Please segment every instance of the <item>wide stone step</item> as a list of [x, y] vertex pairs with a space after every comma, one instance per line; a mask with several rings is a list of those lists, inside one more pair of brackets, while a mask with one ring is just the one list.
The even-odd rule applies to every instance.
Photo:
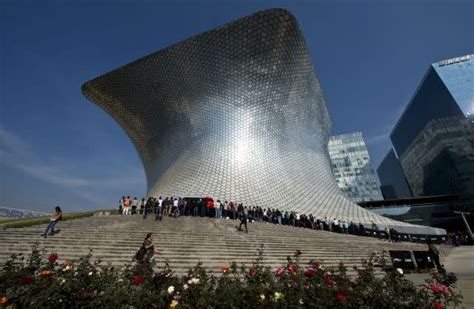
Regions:
[[372, 238], [263, 223], [249, 223], [249, 233], [238, 232], [235, 227], [239, 221], [204, 218], [181, 217], [177, 219], [166, 218], [161, 222], [156, 222], [152, 219], [143, 220], [140, 216], [102, 216], [61, 222], [56, 226], [62, 231], [58, 234], [45, 239], [39, 236], [46, 229], [46, 224], [16, 229], [0, 230], [0, 241], [2, 248], [0, 255], [0, 264], [4, 264], [12, 254], [23, 253], [28, 257], [32, 245], [38, 242], [40, 249], [44, 249], [46, 253], [57, 252], [60, 256], [59, 261], [63, 263], [64, 259], [75, 260], [86, 255], [92, 250], [93, 259], [100, 257], [104, 263], [110, 263], [117, 266], [132, 262], [135, 253], [141, 245], [147, 232], [154, 232], [155, 245], [164, 254], [156, 257], [161, 265], [166, 258], [176, 273], [185, 273], [200, 261], [212, 271], [218, 273], [222, 264], [234, 261], [251, 265], [257, 257], [257, 249], [264, 244], [264, 263], [272, 267], [276, 267], [286, 264], [286, 256], [292, 256], [297, 248], [303, 251], [302, 266], [312, 259], [320, 260], [325, 266], [337, 266], [341, 261], [350, 268], [354, 265], [361, 266], [363, 259], [367, 259], [372, 253], [380, 254], [389, 250], [427, 250], [425, 245], [406, 243], [392, 243]]

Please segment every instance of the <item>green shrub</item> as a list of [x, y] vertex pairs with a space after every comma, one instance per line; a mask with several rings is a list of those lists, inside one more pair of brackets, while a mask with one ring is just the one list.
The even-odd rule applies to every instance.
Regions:
[[439, 308], [449, 305], [460, 305], [462, 296], [454, 291], [456, 280], [454, 274], [436, 273], [424, 285], [417, 285], [403, 277], [403, 274], [396, 271], [381, 277], [375, 275], [373, 265], [378, 262], [373, 257], [364, 262], [364, 267], [360, 268], [354, 267], [355, 276], [348, 276], [346, 268], [343, 264], [336, 268], [326, 268], [317, 261], [312, 261], [306, 266], [301, 265], [300, 257], [303, 253], [298, 249], [293, 256], [288, 258], [287, 264], [275, 269], [271, 269], [263, 264], [263, 247], [259, 252], [257, 260], [249, 267], [232, 262], [223, 266], [219, 275], [209, 274], [200, 262], [183, 277], [174, 275], [167, 262], [163, 268], [153, 269], [149, 264], [132, 262], [119, 269], [109, 265], [103, 265], [100, 260], [92, 261], [90, 254], [75, 262], [67, 261], [58, 265], [58, 254], [51, 254], [45, 259], [35, 244], [29, 259], [22, 256], [13, 256], [0, 273], [0, 303], [29, 308], [53, 307], [58, 308], [260, 308]]

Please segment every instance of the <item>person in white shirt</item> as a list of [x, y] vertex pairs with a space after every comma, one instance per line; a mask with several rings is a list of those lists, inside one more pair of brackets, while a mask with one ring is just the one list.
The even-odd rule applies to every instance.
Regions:
[[339, 232], [339, 223], [338, 219], [334, 218], [333, 221], [333, 231], [335, 232]]
[[334, 221], [331, 219], [328, 220], [328, 225], [329, 231], [333, 231], [333, 227]]
[[173, 201], [172, 211], [172, 215], [176, 218], [178, 217], [179, 213], [178, 209], [178, 205], [179, 203], [177, 198], [176, 197]]
[[132, 200], [131, 214], [134, 215], [136, 214], [137, 209], [139, 202], [137, 198], [138, 197], [134, 197], [133, 202]]
[[227, 211], [229, 207], [229, 204], [226, 200], [223, 206], [223, 210], [222, 217], [225, 218], [227, 217]]

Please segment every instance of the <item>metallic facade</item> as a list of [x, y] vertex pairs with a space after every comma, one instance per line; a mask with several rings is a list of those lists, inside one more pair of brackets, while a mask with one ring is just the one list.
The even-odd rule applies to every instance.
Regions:
[[147, 176], [149, 196], [209, 196], [223, 200], [229, 200], [249, 206], [275, 207], [357, 222], [396, 226], [403, 230], [421, 233], [443, 234], [444, 230], [409, 225], [376, 215], [347, 200], [337, 186], [331, 170], [327, 146], [332, 125], [319, 83], [315, 76], [304, 37], [294, 17], [287, 10], [275, 9], [260, 12], [198, 35], [126, 65], [84, 84], [82, 90], [86, 97], [97, 104], [117, 121], [132, 140], [142, 160]]

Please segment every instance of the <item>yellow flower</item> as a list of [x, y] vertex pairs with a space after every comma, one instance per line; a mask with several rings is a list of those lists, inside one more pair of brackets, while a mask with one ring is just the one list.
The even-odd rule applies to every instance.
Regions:
[[172, 301], [169, 306], [169, 308], [174, 308], [178, 305], [178, 301], [176, 300], [172, 300]]
[[264, 301], [265, 300], [265, 296], [266, 295], [262, 294], [260, 296], [261, 301]]

